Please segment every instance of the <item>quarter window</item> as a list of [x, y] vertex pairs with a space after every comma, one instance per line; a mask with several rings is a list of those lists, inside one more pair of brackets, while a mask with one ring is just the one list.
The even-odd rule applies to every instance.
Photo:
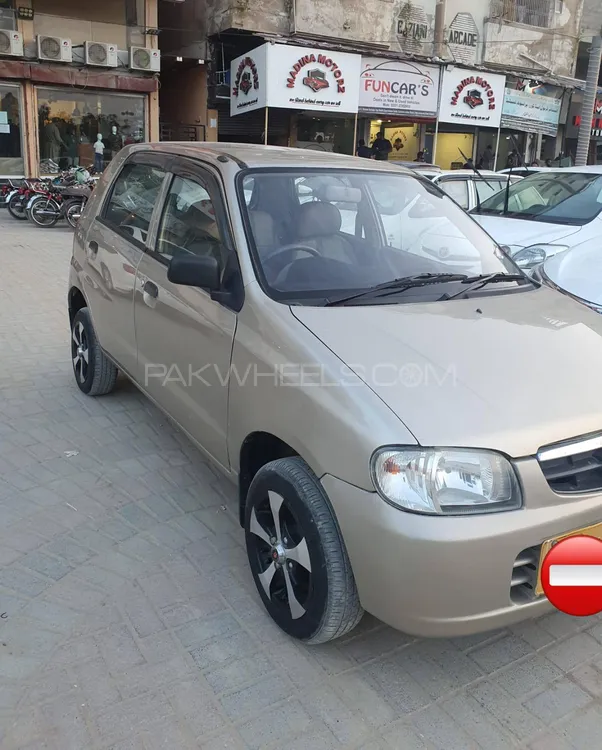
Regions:
[[440, 188], [444, 190], [447, 194], [461, 206], [466, 209], [469, 207], [468, 188], [467, 180], [449, 179], [451, 180], [442, 180], [437, 183]]
[[141, 242], [145, 242], [154, 208], [159, 198], [160, 191], [165, 175], [164, 171], [151, 165], [130, 163], [125, 165], [115, 182], [110, 198], [105, 210], [104, 219], [118, 229], [127, 233]]

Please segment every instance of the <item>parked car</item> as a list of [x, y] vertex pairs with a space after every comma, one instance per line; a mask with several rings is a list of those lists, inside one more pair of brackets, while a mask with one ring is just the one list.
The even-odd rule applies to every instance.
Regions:
[[[238, 488], [238, 514], [244, 529], [250, 569], [265, 610], [285, 632], [308, 643], [322, 643], [352, 630], [365, 609], [393, 627], [421, 636], [455, 636], [504, 626], [551, 609], [538, 576], [542, 559], [552, 542], [570, 533], [601, 534], [602, 471], [597, 460], [587, 465], [591, 435], [600, 432], [599, 372], [602, 361], [602, 317], [522, 273], [468, 214], [430, 182], [389, 164], [331, 154], [252, 145], [162, 143], [127, 146], [113, 159], [87, 205], [75, 233], [68, 294], [73, 369], [78, 388], [93, 397], [113, 390], [119, 369], [136, 383]], [[463, 268], [436, 251], [432, 258], [407, 251], [416, 240], [415, 220], [425, 246], [454, 245], [458, 236], [473, 252]], [[388, 243], [384, 220], [397, 211], [410, 231], [394, 245]], [[123, 260], [110, 264], [116, 277], [109, 286], [100, 270], [105, 257], [114, 250]], [[353, 226], [343, 232], [340, 204], [356, 214]]]
[[587, 243], [590, 239], [599, 240], [602, 230], [602, 165], [585, 167], [568, 167], [556, 169], [546, 169], [510, 186], [507, 195], [503, 192], [493, 196], [472, 211], [473, 216], [498, 243], [507, 247], [517, 264], [526, 269], [531, 269], [556, 254], [577, 245]]
[[498, 174], [509, 174], [518, 176], [523, 177], [527, 177], [531, 175], [535, 174], [539, 172], [545, 172], [552, 168], [545, 167], [541, 167], [521, 166], [522, 167], [506, 168], [497, 171]]
[[479, 170], [479, 176], [472, 170], [444, 170], [437, 172], [426, 169], [419, 172], [436, 184], [466, 210], [470, 210], [476, 207], [486, 199], [504, 189], [509, 179], [511, 183], [517, 182], [522, 178], [517, 175], [508, 176], [488, 170]]
[[551, 257], [543, 263], [533, 269], [533, 275], [548, 285], [561, 291], [598, 312], [602, 314], [602, 259], [600, 255], [600, 238], [596, 237]]

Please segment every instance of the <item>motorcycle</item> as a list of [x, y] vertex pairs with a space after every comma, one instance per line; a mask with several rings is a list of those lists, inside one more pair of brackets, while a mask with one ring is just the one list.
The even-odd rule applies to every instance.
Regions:
[[62, 219], [66, 219], [72, 228], [76, 227], [79, 218], [91, 192], [91, 188], [84, 186], [71, 186], [69, 187], [54, 187], [43, 193], [31, 196], [26, 207], [27, 217], [38, 226], [46, 228], [54, 226]]

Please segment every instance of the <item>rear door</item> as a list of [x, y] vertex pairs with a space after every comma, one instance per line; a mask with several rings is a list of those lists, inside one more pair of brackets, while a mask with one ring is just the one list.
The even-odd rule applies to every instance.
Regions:
[[97, 337], [102, 347], [126, 373], [134, 376], [137, 358], [133, 311], [136, 270], [145, 251], [167, 174], [167, 157], [161, 154], [137, 153], [127, 160], [110, 187], [97, 215], [92, 222], [85, 239], [86, 272], [84, 276], [84, 293], [88, 301]]

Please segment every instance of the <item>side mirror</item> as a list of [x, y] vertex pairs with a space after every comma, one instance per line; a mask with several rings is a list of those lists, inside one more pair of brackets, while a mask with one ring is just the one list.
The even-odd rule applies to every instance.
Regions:
[[218, 261], [214, 257], [183, 254], [172, 257], [168, 267], [167, 277], [170, 282], [175, 284], [200, 288], [216, 293], [220, 288], [220, 273]]

